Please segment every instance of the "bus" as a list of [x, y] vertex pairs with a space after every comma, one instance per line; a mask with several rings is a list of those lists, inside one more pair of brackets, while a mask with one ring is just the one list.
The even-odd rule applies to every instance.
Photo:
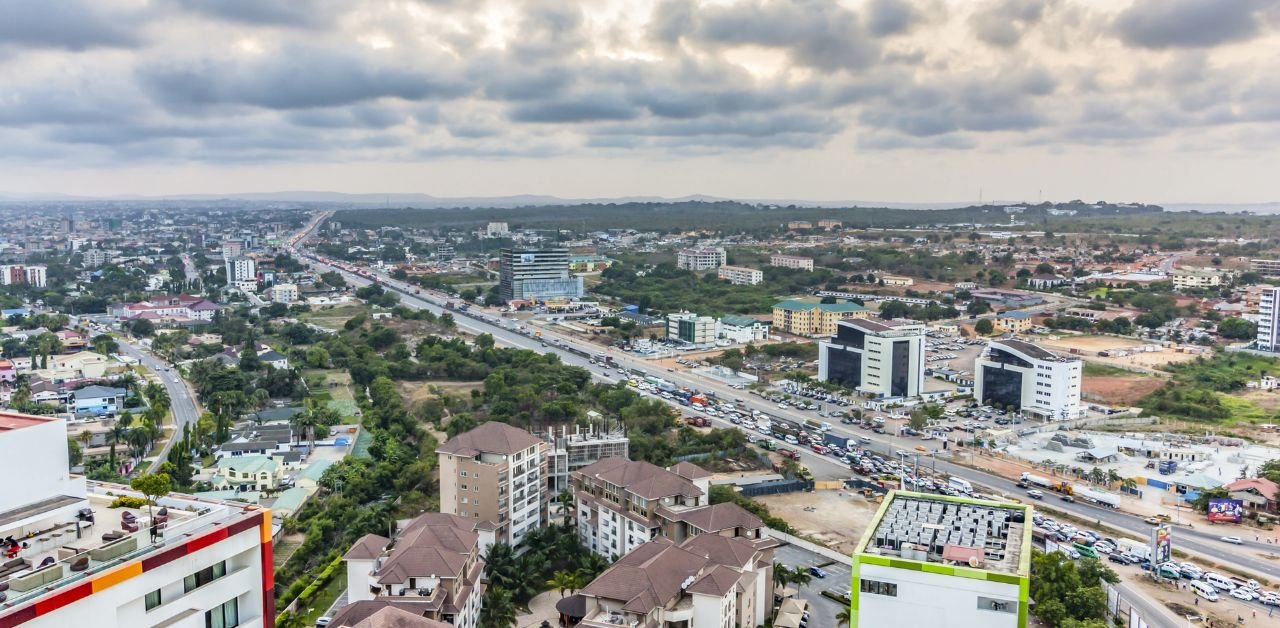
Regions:
[[1095, 559], [1099, 557], [1098, 552], [1093, 547], [1080, 543], [1075, 543], [1071, 546], [1084, 557], [1095, 558]]

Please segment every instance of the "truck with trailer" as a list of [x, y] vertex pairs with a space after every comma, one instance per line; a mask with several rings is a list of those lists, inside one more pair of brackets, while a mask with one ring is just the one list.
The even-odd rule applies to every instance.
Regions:
[[850, 438], [845, 436], [836, 434], [832, 432], [825, 432], [823, 435], [823, 441], [826, 445], [831, 446], [833, 445], [843, 450], [848, 450]]
[[1023, 472], [1020, 477], [1022, 483], [1036, 487], [1047, 489], [1067, 495], [1072, 495], [1075, 491], [1069, 482], [1051, 479], [1038, 475], [1027, 472]]
[[1111, 508], [1119, 508], [1120, 504], [1120, 499], [1118, 496], [1091, 488], [1086, 486], [1078, 484], [1074, 486], [1074, 495], [1087, 501]]

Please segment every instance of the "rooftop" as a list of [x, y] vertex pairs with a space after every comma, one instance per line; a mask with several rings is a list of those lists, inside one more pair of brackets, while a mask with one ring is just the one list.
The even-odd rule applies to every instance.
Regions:
[[526, 431], [498, 421], [488, 421], [469, 431], [452, 438], [439, 447], [436, 453], [442, 453], [466, 456], [472, 456], [482, 453], [503, 454], [510, 455], [538, 445], [541, 441]]
[[807, 310], [818, 309], [825, 312], [840, 312], [842, 313], [866, 311], [865, 307], [852, 302], [840, 303], [822, 303], [815, 301], [809, 301], [797, 299], [789, 299], [777, 303], [773, 306], [775, 309], [794, 310]]
[[838, 322], [838, 325], [850, 326], [869, 333], [878, 334], [904, 335], [911, 334], [924, 334], [926, 327], [917, 321], [906, 319], [878, 320], [870, 319], [852, 319]]
[[592, 478], [625, 488], [630, 492], [646, 499], [655, 499], [676, 495], [696, 497], [704, 494], [692, 481], [675, 473], [644, 461], [632, 461], [619, 457], [609, 457], [577, 470], [575, 474]]
[[56, 419], [48, 419], [15, 413], [4, 412], [0, 412], [0, 431], [11, 431], [45, 424]]
[[[1026, 523], [1032, 508], [1026, 505], [893, 490], [884, 502], [858, 546], [857, 555], [889, 557], [894, 560], [939, 564], [1026, 577], [1030, 572], [1030, 526]], [[916, 568], [908, 564], [905, 568]]]
[[1080, 358], [1072, 357], [1063, 357], [1044, 349], [1037, 345], [1024, 341], [1012, 339], [991, 340], [990, 345], [1002, 345], [1006, 348], [1022, 353], [1034, 359], [1049, 361], [1061, 361], [1065, 362], [1078, 360]]

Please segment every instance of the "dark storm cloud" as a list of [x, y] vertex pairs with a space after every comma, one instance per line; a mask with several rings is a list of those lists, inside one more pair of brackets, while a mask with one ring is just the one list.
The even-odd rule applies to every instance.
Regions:
[[971, 16], [969, 26], [977, 38], [991, 45], [1003, 48], [1009, 48], [1018, 44], [1026, 31], [1033, 27], [1040, 21], [1046, 7], [1052, 4], [1052, 0], [996, 0], [989, 2]]
[[178, 0], [178, 4], [190, 11], [223, 20], [250, 25], [300, 27], [318, 27], [331, 23], [341, 12], [343, 8], [349, 6], [335, 0]]
[[80, 51], [98, 48], [132, 48], [142, 45], [141, 27], [145, 25], [145, 15], [122, 11], [113, 11], [103, 6], [107, 3], [93, 0], [1, 0], [0, 5], [0, 48], [47, 48]]
[[346, 105], [384, 98], [411, 100], [458, 96], [467, 89], [461, 82], [438, 72], [408, 65], [393, 52], [358, 54], [310, 46], [296, 46], [249, 61], [233, 61], [209, 59], [150, 64], [140, 69], [139, 78], [145, 89], [162, 105], [172, 110], [195, 110], [222, 105], [242, 105], [283, 110]]
[[796, 63], [826, 71], [863, 69], [873, 63], [880, 50], [860, 21], [858, 15], [832, 0], [803, 0], [795, 2], [780, 0], [749, 0], [728, 6], [703, 8], [693, 22], [696, 32], [687, 34], [709, 43], [723, 45], [758, 45], [787, 51]]
[[886, 36], [901, 33], [908, 30], [920, 16], [914, 7], [904, 0], [871, 0], [867, 6], [867, 26], [872, 35], [879, 36]]
[[1260, 25], [1259, 10], [1266, 5], [1260, 0], [1137, 0], [1116, 18], [1114, 28], [1119, 37], [1129, 46], [1156, 49], [1186, 47], [1206, 47], [1247, 40], [1259, 33]]

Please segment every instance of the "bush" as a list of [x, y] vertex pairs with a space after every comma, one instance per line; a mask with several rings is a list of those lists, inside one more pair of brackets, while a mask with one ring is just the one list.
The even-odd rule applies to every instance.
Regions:
[[144, 498], [131, 496], [120, 496], [113, 500], [108, 508], [131, 508], [133, 509], [145, 507], [148, 501]]

